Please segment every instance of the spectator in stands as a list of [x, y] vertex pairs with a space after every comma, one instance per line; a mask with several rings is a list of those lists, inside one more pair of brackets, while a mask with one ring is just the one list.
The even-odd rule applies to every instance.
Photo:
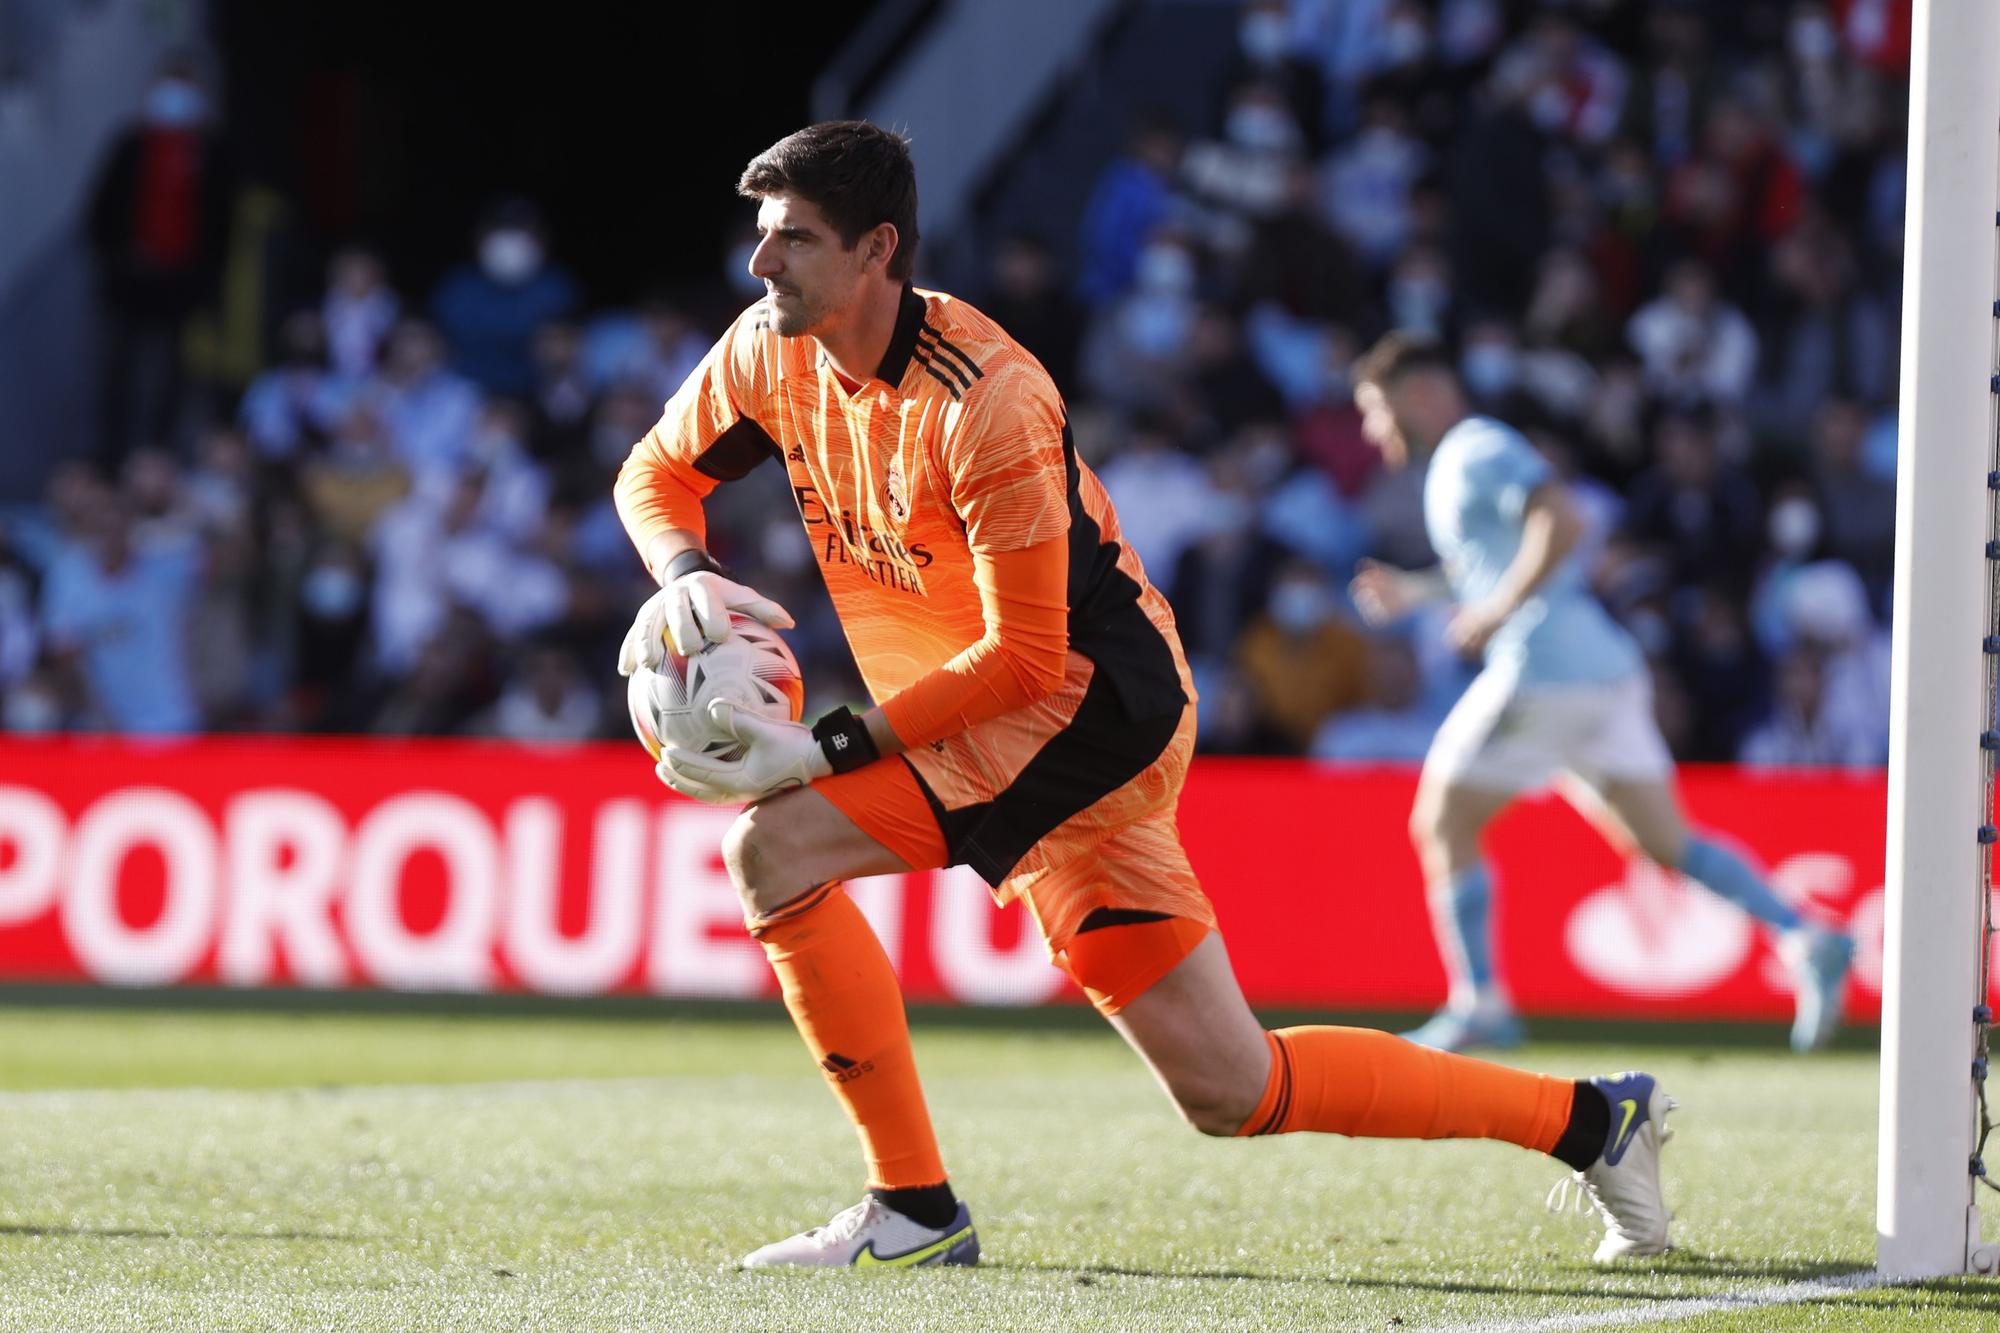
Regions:
[[1896, 337], [1891, 313], [1869, 293], [1858, 289], [1852, 247], [1818, 208], [1810, 208], [1803, 223], [1778, 243], [1770, 257], [1772, 299], [1764, 337], [1767, 388], [1760, 396], [1764, 429], [1780, 432], [1812, 417], [1821, 404], [1839, 394], [1873, 401], [1892, 396]]
[[1761, 110], [1739, 96], [1718, 97], [1704, 119], [1699, 152], [1671, 172], [1663, 199], [1663, 221], [1680, 246], [1712, 267], [1733, 289], [1743, 293], [1753, 308], [1759, 305], [1765, 253], [1798, 222], [1805, 183], [1779, 136]]
[[399, 321], [402, 303], [388, 285], [386, 269], [380, 257], [367, 248], [352, 245], [337, 252], [330, 263], [327, 291], [320, 310], [329, 364], [337, 375], [354, 381], [366, 377], [374, 370], [383, 343]]
[[280, 329], [277, 362], [254, 378], [242, 400], [237, 417], [263, 457], [272, 460], [289, 460], [323, 442], [344, 411], [360, 382], [330, 374], [322, 316], [311, 309], [300, 309], [286, 318]]
[[1132, 410], [1154, 408], [1175, 399], [1191, 366], [1194, 328], [1199, 314], [1199, 257], [1191, 241], [1181, 233], [1161, 232], [1150, 239], [1140, 260], [1135, 284], [1129, 294], [1096, 316], [1082, 350], [1081, 378], [1088, 391], [1108, 402]]
[[552, 375], [552, 367], [568, 365], [561, 359], [544, 356], [542, 338], [552, 326], [546, 326], [537, 339], [536, 360], [544, 403], [555, 386], [575, 384], [587, 392], [606, 383], [625, 382], [646, 386], [652, 396], [662, 403], [676, 391], [704, 357], [712, 343], [681, 305], [661, 295], [648, 298], [637, 312], [615, 312], [592, 319], [585, 330], [572, 374]]
[[1427, 699], [1415, 650], [1407, 636], [1385, 632], [1367, 639], [1363, 697], [1357, 707], [1332, 714], [1319, 726], [1308, 753], [1317, 760], [1342, 762], [1421, 762], [1446, 711], [1433, 696]]
[[305, 463], [300, 473], [300, 488], [319, 530], [335, 539], [360, 544], [366, 541], [384, 512], [409, 494], [413, 486], [412, 471], [394, 456], [381, 421], [372, 407], [358, 404], [344, 417], [326, 453]]
[[598, 730], [603, 707], [602, 699], [585, 682], [577, 659], [567, 649], [551, 644], [536, 644], [524, 654], [521, 672], [507, 688], [477, 730], [505, 740], [540, 743], [572, 743], [588, 739]]
[[295, 620], [290, 629], [294, 662], [289, 706], [292, 723], [308, 731], [351, 728], [360, 721], [352, 713], [356, 684], [364, 672], [363, 649], [370, 621], [370, 576], [362, 548], [349, 542], [325, 538], [313, 552], [297, 588]]
[[1281, 420], [1285, 412], [1282, 399], [1247, 352], [1238, 322], [1224, 308], [1204, 305], [1197, 315], [1190, 348], [1189, 375], [1182, 387], [1187, 401], [1183, 414], [1191, 423], [1190, 442], [1202, 451], [1212, 450], [1218, 443], [1251, 422]]
[[108, 492], [92, 507], [84, 540], [67, 548], [51, 568], [43, 600], [44, 633], [60, 669], [74, 671], [87, 693], [89, 718], [97, 725], [127, 735], [162, 735], [194, 731], [201, 719], [188, 671], [187, 651], [191, 611], [201, 584], [201, 547], [191, 532], [162, 533], [152, 545], [139, 544], [130, 499]]
[[1303, 159], [1305, 137], [1281, 91], [1267, 84], [1253, 81], [1234, 88], [1220, 137], [1198, 139], [1188, 148], [1181, 165], [1181, 182], [1193, 206], [1193, 226], [1202, 243], [1228, 260], [1238, 260], [1248, 252], [1258, 223], [1278, 215], [1287, 204], [1289, 178], [1295, 164]]
[[1523, 181], [1540, 182], [1548, 132], [1530, 116], [1527, 104], [1536, 87], [1534, 63], [1517, 56], [1503, 59], [1472, 102], [1464, 127], [1454, 140], [1442, 174], [1450, 202], [1448, 242], [1450, 262], [1460, 279], [1462, 299], [1481, 309], [1516, 310], [1528, 299], [1536, 265], [1550, 242], [1551, 214], [1546, 191], [1538, 185], [1523, 189]]
[[1856, 572], [1839, 560], [1822, 560], [1801, 568], [1785, 587], [1792, 647], [1819, 653], [1823, 670], [1823, 709], [1828, 716], [1827, 724], [1840, 735], [1865, 734], [1869, 739], [1869, 762], [1879, 764], [1887, 761], [1890, 675], [1889, 635], [1870, 615], [1865, 591]]
[[373, 711], [367, 730], [383, 735], [448, 735], [460, 733], [473, 718], [492, 705], [498, 695], [493, 668], [500, 657], [488, 630], [475, 612], [454, 606], [420, 648], [408, 673], [397, 679]]
[[1274, 305], [1294, 319], [1319, 322], [1355, 321], [1366, 317], [1367, 300], [1361, 268], [1345, 240], [1319, 215], [1318, 178], [1308, 162], [1296, 162], [1287, 175], [1285, 199], [1280, 211], [1257, 225], [1253, 244], [1242, 265], [1235, 288], [1238, 306]]
[[482, 221], [475, 240], [476, 262], [454, 269], [441, 283], [432, 301], [432, 315], [451, 348], [454, 368], [486, 391], [524, 397], [534, 389], [535, 379], [532, 346], [535, 331], [548, 322], [570, 316], [578, 302], [578, 291], [567, 273], [547, 260], [546, 233], [536, 208], [522, 200], [509, 200], [493, 208]]
[[1321, 166], [1321, 209], [1331, 225], [1372, 269], [1381, 269], [1394, 260], [1410, 237], [1412, 222], [1410, 203], [1412, 189], [1429, 165], [1430, 152], [1411, 131], [1408, 114], [1399, 101], [1377, 97], [1368, 103], [1360, 132], [1328, 156]]
[[1866, 470], [1861, 454], [1868, 424], [1866, 413], [1854, 399], [1836, 397], [1826, 400], [1813, 420], [1811, 474], [1818, 504], [1817, 524], [1824, 528], [1826, 552], [1850, 564], [1861, 577], [1874, 604], [1885, 607], [1894, 564], [1896, 507], [1894, 482]]
[[1322, 572], [1309, 562], [1294, 562], [1285, 566], [1273, 585], [1266, 610], [1243, 633], [1236, 652], [1236, 666], [1250, 692], [1258, 718], [1285, 738], [1289, 753], [1305, 754], [1321, 727], [1331, 715], [1362, 705], [1366, 698], [1367, 637], [1340, 615], [1338, 594]]
[[1740, 591], [1723, 583], [1692, 588], [1683, 596], [1668, 661], [1686, 693], [1693, 712], [1676, 756], [1687, 760], [1725, 762], [1735, 757], [1745, 732], [1763, 712], [1767, 689], [1765, 663], [1747, 623]]
[[1169, 580], [1188, 546], [1211, 529], [1219, 509], [1217, 492], [1206, 472], [1181, 446], [1172, 423], [1158, 412], [1140, 412], [1129, 423], [1122, 448], [1096, 471], [1118, 511], [1125, 540], [1155, 580]]
[[1141, 253], [1151, 238], [1171, 221], [1176, 177], [1182, 146], [1181, 131], [1169, 115], [1155, 111], [1140, 115], [1126, 152], [1107, 165], [1094, 186], [1082, 219], [1078, 291], [1085, 305], [1103, 307], [1125, 295], [1137, 275]]
[[138, 449], [127, 458], [119, 479], [133, 530], [133, 540], [140, 546], [173, 544], [196, 535], [198, 526], [183, 489], [182, 471], [172, 455], [161, 449]]
[[1795, 766], [1867, 767], [1881, 762], [1876, 730], [1870, 721], [1828, 707], [1825, 659], [1817, 649], [1799, 646], [1781, 659], [1776, 671], [1776, 696], [1768, 715], [1744, 740], [1738, 757], [1744, 763], [1762, 767]]
[[1199, 536], [1182, 550], [1177, 562], [1162, 567], [1184, 650], [1198, 670], [1209, 671], [1228, 664], [1247, 627], [1265, 610], [1277, 572], [1290, 558], [1286, 548], [1264, 531], [1252, 482], [1238, 458], [1224, 455], [1211, 463], [1208, 498], [1201, 510]]
[[1623, 132], [1636, 138], [1653, 160], [1670, 168], [1692, 155], [1705, 114], [1716, 96], [1714, 69], [1710, 56], [1707, 20], [1700, 10], [1690, 7], [1653, 6], [1646, 16], [1648, 52], [1645, 67], [1629, 86], [1623, 116]]
[[[549, 458], [571, 452], [582, 440], [601, 382], [590, 367], [583, 334], [569, 321], [551, 321], [536, 331], [533, 342], [536, 384], [531, 400], [536, 419], [530, 436], [536, 456]], [[633, 370], [632, 382], [649, 382], [663, 404], [679, 383], [659, 394], [660, 378], [636, 338], [610, 355], [598, 354], [605, 363], [621, 365]]]
[[450, 476], [463, 466], [480, 405], [480, 394], [475, 385], [446, 367], [446, 349], [436, 330], [421, 321], [405, 320], [389, 337], [382, 372], [367, 391], [368, 407], [379, 420], [394, 456], [408, 467], [419, 484]]
[[1668, 564], [1678, 582], [1690, 585], [1747, 579], [1754, 568], [1762, 527], [1760, 502], [1752, 482], [1738, 469], [1718, 457], [1714, 413], [1696, 407], [1668, 411], [1659, 418], [1655, 438], [1659, 462], [1636, 478], [1629, 489], [1624, 529]]
[[139, 119], [119, 134], [100, 167], [87, 207], [88, 235], [96, 263], [97, 307], [103, 317], [99, 456], [114, 466], [134, 447], [176, 443], [188, 405], [180, 339], [190, 314], [212, 296], [227, 239], [233, 176], [196, 69], [188, 58], [177, 56], [164, 61], [145, 96]]
[[1623, 62], [1603, 45], [1580, 31], [1570, 14], [1544, 9], [1535, 16], [1526, 34], [1506, 57], [1522, 61], [1528, 85], [1527, 109], [1541, 129], [1585, 146], [1603, 145], [1616, 129], [1625, 103], [1628, 79]]
[[1292, 121], [1301, 129], [1307, 150], [1315, 152], [1321, 147], [1325, 125], [1325, 99], [1324, 76], [1319, 66], [1305, 56], [1298, 45], [1288, 0], [1247, 0], [1238, 21], [1238, 49], [1226, 82], [1229, 87], [1255, 81], [1274, 89], [1286, 103]]
[[1683, 404], [1711, 403], [1733, 405], [1744, 401], [1757, 370], [1759, 346], [1755, 331], [1743, 313], [1718, 295], [1714, 273], [1701, 261], [1689, 260], [1677, 264], [1669, 273], [1663, 294], [1637, 311], [1626, 333], [1644, 368], [1649, 388], [1664, 399]]

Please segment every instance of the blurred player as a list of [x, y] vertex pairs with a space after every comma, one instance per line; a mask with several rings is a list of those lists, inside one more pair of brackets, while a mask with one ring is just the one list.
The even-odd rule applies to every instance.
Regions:
[[1458, 651], [1483, 655], [1485, 666], [1437, 731], [1424, 765], [1411, 822], [1451, 988], [1446, 1006], [1408, 1038], [1443, 1050], [1515, 1046], [1523, 1034], [1493, 960], [1490, 876], [1479, 849], [1482, 831], [1513, 799], [1558, 779], [1562, 793], [1620, 850], [1634, 849], [1706, 886], [1772, 928], [1795, 980], [1796, 1013], [1790, 1041], [1801, 1052], [1823, 1046], [1834, 1031], [1854, 946], [1847, 937], [1806, 922], [1736, 854], [1716, 841], [1689, 834], [1673, 788], [1673, 763], [1655, 722], [1646, 665], [1634, 640], [1596, 603], [1570, 553], [1581, 533], [1580, 521], [1550, 467], [1522, 436], [1497, 420], [1472, 415], [1444, 350], [1428, 341], [1392, 333], [1356, 363], [1355, 396], [1367, 435], [1391, 466], [1423, 466], [1425, 527], [1442, 565], [1413, 572], [1365, 562], [1351, 589], [1358, 608], [1373, 623], [1392, 621], [1434, 598], [1457, 603], [1446, 634]]
[[969, 1211], [952, 1191], [915, 1071], [902, 999], [888, 957], [841, 883], [851, 877], [966, 864], [1031, 913], [1052, 954], [1143, 1058], [1188, 1122], [1218, 1137], [1312, 1131], [1376, 1137], [1503, 1139], [1571, 1165], [1606, 1219], [1599, 1259], [1660, 1252], [1667, 1241], [1657, 1161], [1669, 1099], [1644, 1073], [1576, 1083], [1430, 1050], [1381, 1032], [1323, 1026], [1264, 1032], [1245, 1002], [1175, 829], [1174, 811], [1194, 740], [1194, 693], [1168, 608], [1127, 546], [1104, 490], [1074, 450], [1062, 402], [1039, 363], [965, 302], [910, 286], [917, 221], [914, 173], [902, 139], [863, 122], [817, 124], [784, 139], [748, 164], [738, 191], [759, 201], [753, 272], [769, 294], [736, 320], [632, 452], [615, 488], [623, 520], [662, 588], [643, 608], [621, 654], [622, 671], [660, 659], [664, 634], [691, 650], [727, 635], [731, 608], [784, 628], [783, 608], [727, 577], [704, 550], [704, 496], [771, 457], [786, 468], [804, 525], [876, 708], [836, 711], [809, 728], [719, 707], [714, 716], [745, 748], [734, 761], [670, 750], [658, 773], [675, 790], [715, 803], [753, 802], [726, 834], [721, 854], [809, 1052], [860, 1133], [868, 1194], [830, 1222], [752, 1252], [747, 1266], [971, 1264], [979, 1250]]

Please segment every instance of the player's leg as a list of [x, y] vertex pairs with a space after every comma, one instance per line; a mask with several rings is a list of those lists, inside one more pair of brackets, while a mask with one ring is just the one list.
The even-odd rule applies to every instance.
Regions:
[[[1603, 1205], [1607, 1234], [1596, 1252], [1599, 1260], [1659, 1252], [1666, 1247], [1667, 1217], [1659, 1187], [1658, 1152], [1670, 1103], [1650, 1076], [1637, 1073], [1577, 1083], [1432, 1049], [1379, 1031], [1323, 1025], [1264, 1031], [1245, 1001], [1219, 935], [1191, 922], [1172, 920], [1083, 932], [1069, 941], [1064, 960], [1111, 1022], [1147, 1063], [1187, 1122], [1208, 1135], [1239, 1136], [1313, 1132], [1382, 1138], [1485, 1138], [1510, 1142], [1550, 1155], [1578, 1172], [1587, 1194]], [[1158, 977], [1133, 996], [1130, 986], [1151, 973]]]
[[1476, 1021], [1475, 1016], [1504, 1015], [1510, 1007], [1496, 967], [1492, 923], [1492, 877], [1480, 846], [1484, 830], [1514, 799], [1512, 791], [1466, 784], [1446, 776], [1422, 781], [1411, 811], [1410, 831], [1424, 875], [1432, 924], [1449, 982], [1447, 1007], [1429, 1028]]
[[1606, 691], [1604, 723], [1575, 759], [1578, 767], [1562, 788], [1566, 797], [1617, 848], [1629, 855], [1634, 849], [1660, 865], [1678, 871], [1739, 907], [1777, 934], [1779, 950], [1793, 976], [1797, 1006], [1791, 1044], [1802, 1052], [1824, 1046], [1838, 1026], [1842, 994], [1854, 947], [1849, 937], [1804, 920], [1734, 849], [1690, 830], [1674, 787], [1672, 760], [1652, 716], [1650, 692], [1641, 681], [1626, 687]]
[[1445, 1051], [1518, 1044], [1522, 1034], [1497, 968], [1492, 927], [1493, 877], [1480, 846], [1484, 829], [1518, 793], [1540, 783], [1550, 769], [1549, 756], [1521, 717], [1522, 709], [1508, 681], [1485, 673], [1471, 685], [1439, 729], [1426, 760], [1411, 814], [1410, 834], [1422, 868], [1433, 929], [1449, 982], [1447, 1005], [1407, 1037]]
[[[826, 1225], [765, 1247], [744, 1259], [750, 1267], [789, 1264], [966, 1263], [977, 1261], [978, 1245], [968, 1212], [951, 1191], [917, 1075], [902, 997], [890, 962], [868, 922], [840, 885], [847, 878], [908, 870], [924, 859], [921, 830], [865, 829], [818, 789], [791, 791], [747, 809], [724, 838], [723, 861], [744, 903], [747, 925], [771, 961], [788, 1011], [836, 1099], [855, 1125], [868, 1167], [868, 1197]], [[831, 791], [891, 813], [910, 807], [895, 800], [893, 772], [856, 782], [852, 773]]]

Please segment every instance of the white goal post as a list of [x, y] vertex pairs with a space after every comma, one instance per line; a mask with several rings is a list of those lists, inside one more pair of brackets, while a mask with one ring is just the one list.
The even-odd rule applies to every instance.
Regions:
[[1981, 1244], [1971, 1159], [1976, 1147], [1978, 1030], [1986, 856], [1980, 829], [1996, 821], [1986, 802], [1981, 732], [1996, 727], [1986, 698], [1992, 609], [1994, 487], [1996, 335], [2000, 225], [2000, 4], [1993, 0], [1915, 0], [1911, 79], [1898, 476], [1877, 1225], [1879, 1269], [1892, 1279], [1992, 1270], [1996, 1251]]

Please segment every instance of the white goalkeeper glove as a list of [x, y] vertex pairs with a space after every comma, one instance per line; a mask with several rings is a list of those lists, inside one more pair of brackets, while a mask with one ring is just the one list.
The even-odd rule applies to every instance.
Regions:
[[663, 587], [642, 606], [621, 647], [617, 668], [621, 676], [630, 676], [641, 667], [657, 669], [663, 661], [669, 644], [685, 656], [697, 651], [706, 643], [720, 643], [730, 635], [730, 611], [739, 611], [774, 629], [790, 629], [795, 622], [782, 606], [722, 574], [717, 565], [702, 552], [688, 550], [669, 563]]
[[714, 804], [757, 801], [837, 772], [846, 772], [879, 758], [879, 750], [860, 719], [843, 707], [810, 728], [800, 723], [766, 717], [721, 699], [710, 701], [707, 713], [714, 724], [745, 747], [741, 756], [729, 759], [677, 749], [668, 749], [655, 770], [663, 782], [685, 795]]

